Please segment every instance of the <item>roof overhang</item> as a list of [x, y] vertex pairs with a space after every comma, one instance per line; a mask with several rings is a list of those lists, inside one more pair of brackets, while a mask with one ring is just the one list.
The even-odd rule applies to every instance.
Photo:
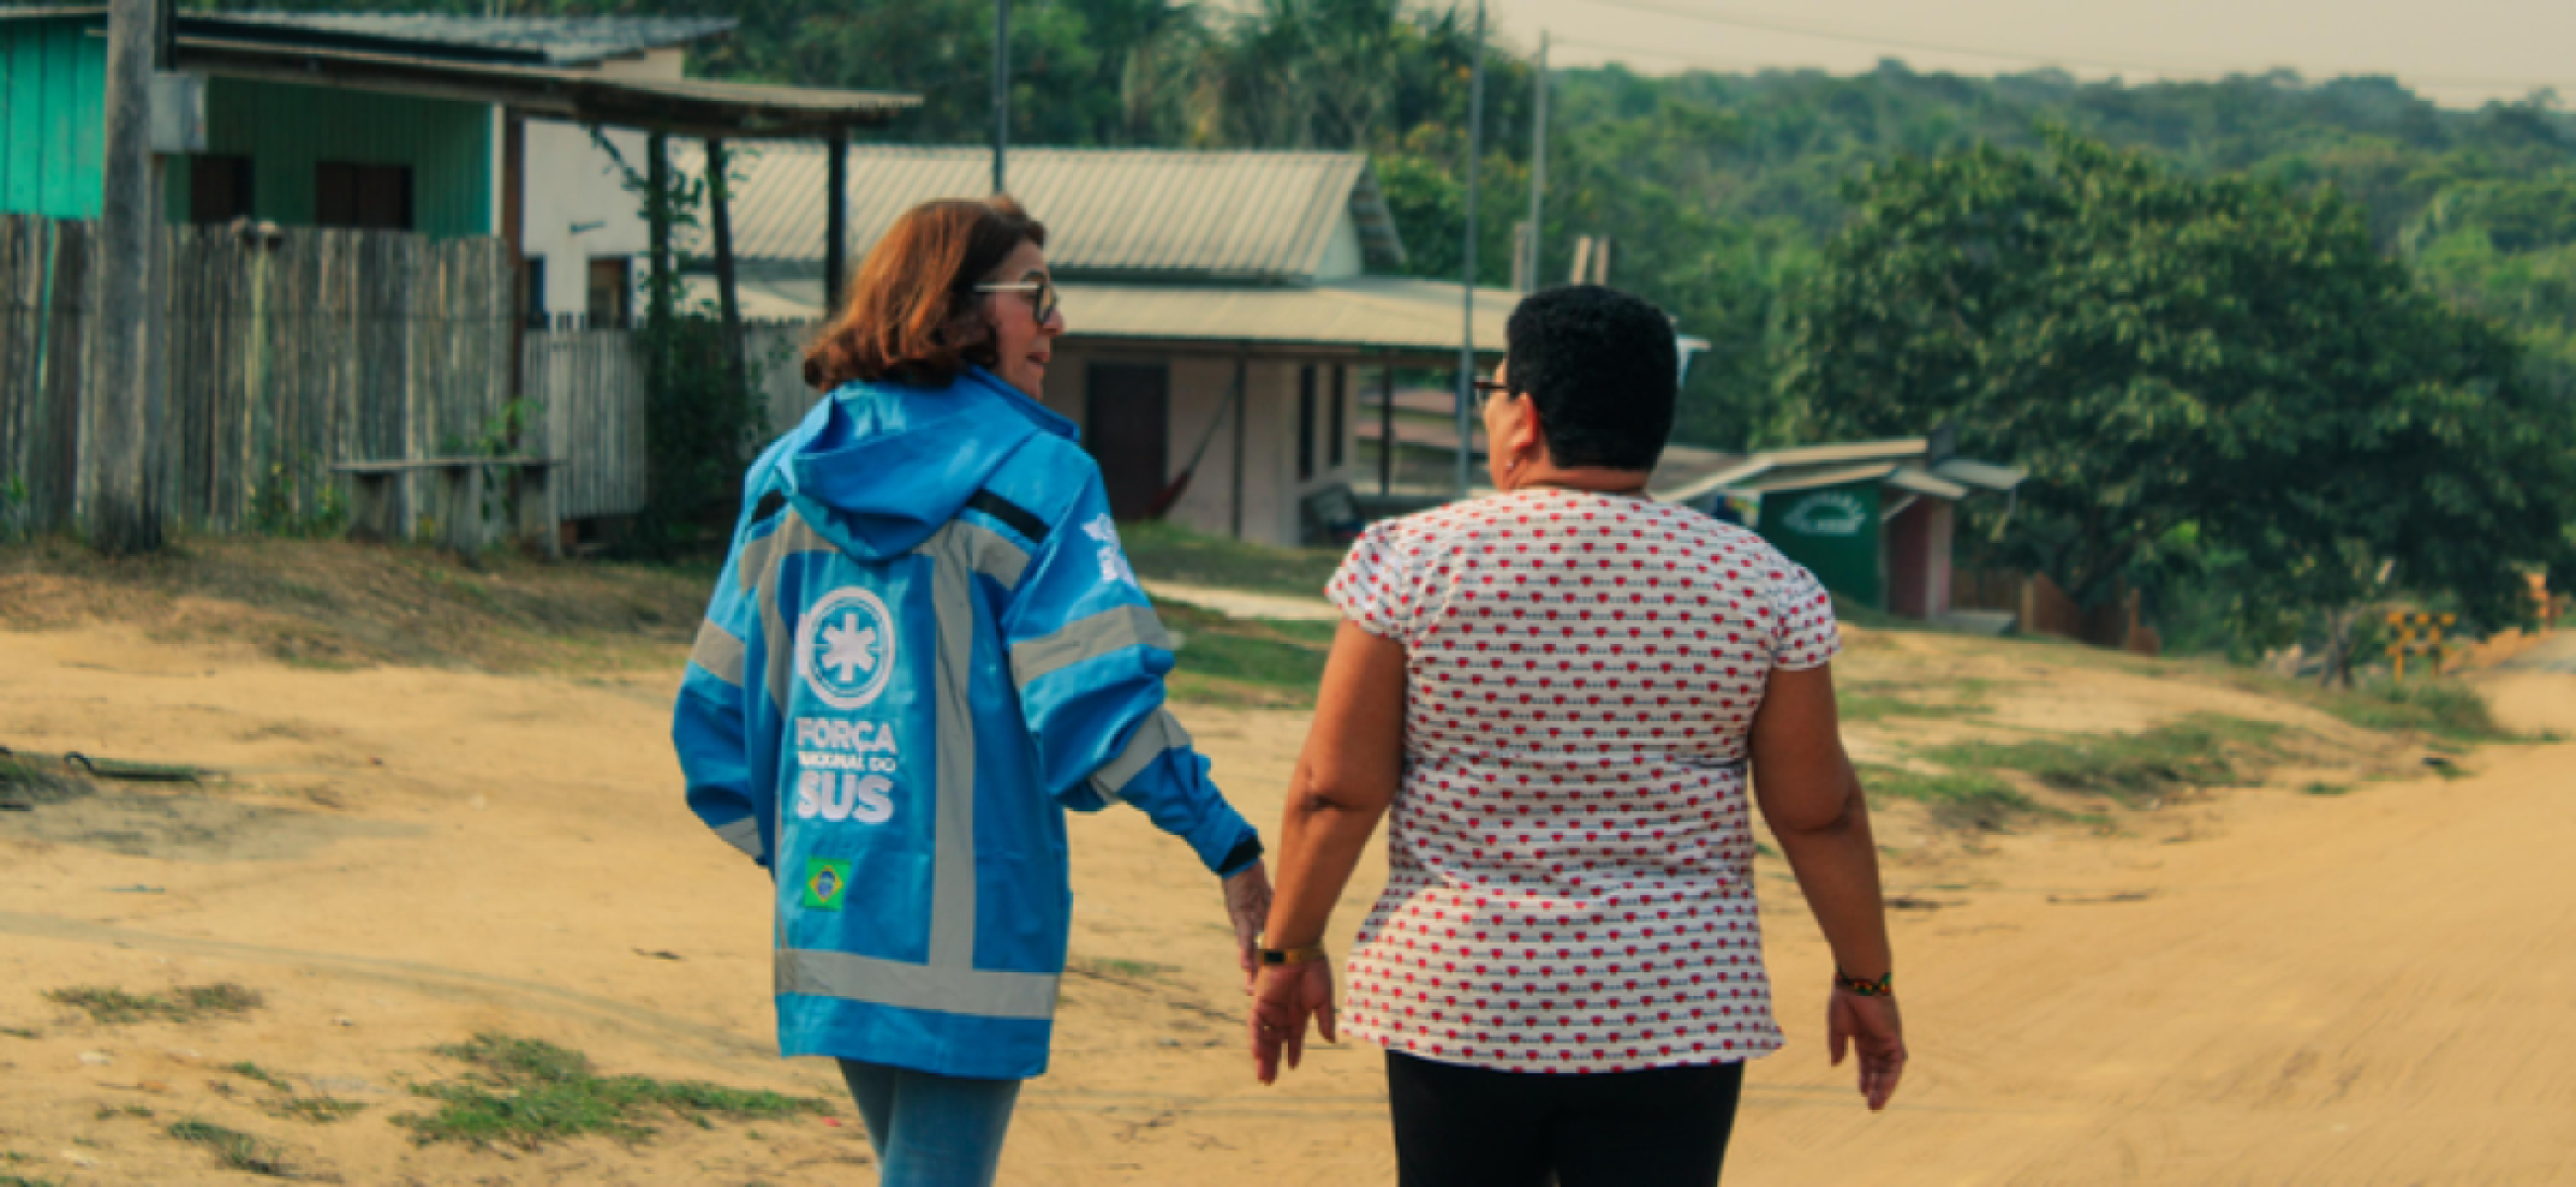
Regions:
[[[1401, 365], [1453, 366], [1458, 359], [1465, 312], [1463, 290], [1456, 284], [1399, 278], [1363, 278], [1301, 286], [1143, 285], [1060, 282], [1068, 344], [1113, 346], [1170, 354], [1250, 354], [1395, 362]], [[811, 320], [822, 316], [820, 279], [810, 273], [799, 277], [747, 274], [741, 279], [743, 307], [749, 316]], [[1479, 288], [1475, 304], [1476, 353], [1482, 361], [1498, 359], [1504, 351], [1504, 327], [1521, 294]], [[689, 281], [703, 290], [713, 279], [694, 273]]]
[[176, 40], [176, 67], [220, 76], [497, 104], [527, 115], [697, 137], [780, 138], [820, 135], [837, 129], [881, 125], [920, 105], [919, 96], [679, 79], [626, 78], [514, 63], [410, 55], [395, 52], [269, 43], [230, 36], [211, 37], [184, 34]]

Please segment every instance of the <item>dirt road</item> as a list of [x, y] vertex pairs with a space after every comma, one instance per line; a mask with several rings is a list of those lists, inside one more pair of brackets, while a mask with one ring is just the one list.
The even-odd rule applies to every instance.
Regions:
[[[684, 813], [664, 737], [668, 677], [516, 678], [387, 669], [336, 673], [279, 666], [242, 649], [157, 643], [126, 627], [0, 635], [0, 740], [17, 747], [194, 760], [232, 773], [208, 794], [153, 789], [0, 817], [0, 1172], [73, 1183], [234, 1181], [202, 1151], [163, 1136], [170, 1120], [201, 1117], [276, 1141], [301, 1167], [359, 1183], [870, 1182], [866, 1147], [852, 1119], [673, 1127], [633, 1150], [599, 1139], [530, 1154], [414, 1146], [387, 1118], [426, 1107], [402, 1088], [458, 1073], [430, 1048], [492, 1029], [583, 1049], [608, 1070], [834, 1095], [828, 1066], [772, 1058], [761, 878]], [[2336, 796], [2259, 788], [2136, 818], [2112, 836], [2063, 827], [1905, 850], [1891, 859], [1902, 992], [1918, 1059], [1895, 1106], [1871, 1117], [1823, 1058], [1818, 1010], [1828, 962], [1782, 870], [1765, 867], [1766, 924], [1791, 1047], [1754, 1068], [1729, 1183], [2576, 1183], [2576, 1064], [2558, 1052], [2576, 982], [2576, 899], [2563, 855], [2576, 848], [2576, 744], [2492, 747], [2464, 760], [2461, 775], [2361, 783]], [[1377, 1060], [1369, 1048], [1324, 1048], [1277, 1090], [1254, 1086], [1238, 1047], [1239, 1006], [1214, 887], [1175, 844], [1127, 812], [1076, 824], [1078, 915], [1054, 1072], [1031, 1086], [1004, 1165], [1006, 1183], [1374, 1183], [1392, 1180]], [[1269, 824], [1303, 727], [1294, 713], [1192, 709], [1184, 714], [1248, 813]], [[259, 989], [268, 1005], [243, 1020], [100, 1026], [39, 996], [64, 985], [116, 985], [139, 993], [223, 979]], [[369, 1106], [334, 1126], [277, 1119], [220, 1069], [247, 1059]], [[2535, 668], [2497, 674], [2493, 688], [2521, 724], [2576, 733], [2576, 675]], [[2052, 714], [2135, 714], [2104, 685], [2048, 689]], [[1346, 937], [1375, 886], [1355, 886], [1335, 926]]]

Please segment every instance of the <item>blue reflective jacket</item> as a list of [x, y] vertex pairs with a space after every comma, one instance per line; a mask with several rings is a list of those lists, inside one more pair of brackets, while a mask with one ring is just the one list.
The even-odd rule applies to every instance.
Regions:
[[1249, 864], [1259, 849], [1252, 829], [1207, 780], [1208, 765], [1162, 704], [1174, 649], [1124, 560], [1096, 464], [1076, 445], [1073, 425], [978, 369], [940, 390], [857, 383], [838, 389], [752, 466], [734, 542], [680, 688], [673, 730], [691, 807], [711, 829], [771, 870], [776, 889], [776, 991], [782, 1053], [848, 1057], [962, 1077], [1025, 1078], [1045, 1071], [1071, 907], [1064, 812], [1134, 803], [1220, 875]]

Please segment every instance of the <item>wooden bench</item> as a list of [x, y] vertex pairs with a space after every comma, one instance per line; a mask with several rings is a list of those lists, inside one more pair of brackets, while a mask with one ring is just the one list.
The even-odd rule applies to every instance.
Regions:
[[395, 482], [406, 474], [428, 472], [436, 477], [426, 512], [436, 520], [439, 542], [471, 558], [487, 545], [483, 508], [486, 471], [501, 470], [516, 514], [515, 535], [537, 543], [551, 559], [561, 556], [560, 525], [551, 474], [565, 459], [526, 457], [455, 457], [347, 462], [332, 465], [332, 472], [350, 476], [353, 485], [350, 536], [392, 542], [403, 534], [393, 519]]

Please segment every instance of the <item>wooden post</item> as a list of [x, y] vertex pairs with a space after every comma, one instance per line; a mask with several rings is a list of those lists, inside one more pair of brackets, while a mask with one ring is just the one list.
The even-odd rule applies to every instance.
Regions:
[[656, 328], [667, 327], [672, 314], [671, 259], [672, 213], [670, 209], [670, 175], [667, 134], [656, 131], [648, 136], [648, 208], [649, 230], [648, 319]]
[[848, 133], [846, 128], [834, 127], [827, 139], [827, 183], [825, 267], [824, 287], [825, 299], [824, 317], [827, 321], [839, 311], [846, 282], [848, 153]]
[[524, 249], [526, 121], [515, 110], [503, 110], [501, 224], [498, 230], [507, 245], [509, 262], [514, 274], [509, 343], [509, 394], [514, 400], [524, 395], [523, 357], [530, 305], [528, 288], [530, 282]]
[[98, 319], [95, 338], [93, 382], [83, 394], [77, 467], [79, 520], [91, 546], [110, 557], [150, 552], [162, 546], [156, 440], [152, 431], [161, 416], [154, 357], [164, 346], [160, 329], [163, 294], [154, 283], [154, 263], [160, 237], [160, 168], [149, 147], [150, 83], [163, 14], [156, 0], [113, 0], [109, 7]]
[[1232, 536], [1239, 541], [1242, 537], [1245, 490], [1246, 429], [1245, 424], [1248, 402], [1248, 356], [1238, 352], [1234, 386], [1236, 403], [1232, 420], [1231, 508], [1230, 523]]
[[1393, 356], [1391, 352], [1381, 354], [1381, 391], [1380, 434], [1381, 447], [1379, 463], [1380, 493], [1382, 497], [1390, 495], [1395, 452], [1394, 407], [1395, 386]]
[[727, 367], [737, 398], [748, 398], [748, 376], [744, 356], [729, 208], [729, 186], [725, 140], [719, 138], [706, 139], [707, 182], [720, 316]]

